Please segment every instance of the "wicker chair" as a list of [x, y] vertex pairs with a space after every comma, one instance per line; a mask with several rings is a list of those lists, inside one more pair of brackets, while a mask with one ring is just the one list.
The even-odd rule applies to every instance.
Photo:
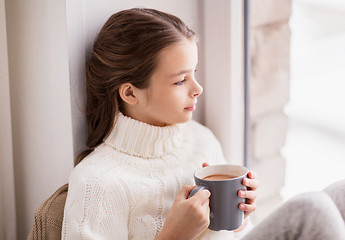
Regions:
[[27, 238], [27, 240], [54, 240], [61, 239], [61, 232], [63, 219], [64, 209], [65, 204], [68, 190], [68, 184], [66, 184], [61, 187], [51, 196], [41, 204], [39, 208], [35, 212], [34, 217], [34, 221], [32, 229], [30, 233]]

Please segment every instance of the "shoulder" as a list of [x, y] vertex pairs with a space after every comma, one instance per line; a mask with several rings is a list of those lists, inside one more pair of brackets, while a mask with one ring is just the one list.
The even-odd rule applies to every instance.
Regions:
[[102, 152], [94, 150], [93, 152], [92, 152], [81, 161], [73, 170], [71, 176], [72, 177], [84, 178], [85, 180], [91, 178], [96, 179], [100, 177], [105, 176], [105, 173], [115, 167], [110, 165], [111, 161], [107, 160], [108, 156]]
[[112, 157], [101, 151], [93, 151], [78, 164], [73, 170], [70, 176], [69, 183], [69, 192], [72, 192], [80, 196], [84, 196], [93, 195], [94, 193], [101, 194], [107, 192], [109, 188], [113, 189], [117, 189], [119, 195], [121, 193], [121, 189], [122, 188], [118, 187], [122, 185], [123, 179], [119, 176], [123, 176], [123, 174], [117, 174], [121, 172], [121, 167], [117, 165], [116, 159], [113, 159]]

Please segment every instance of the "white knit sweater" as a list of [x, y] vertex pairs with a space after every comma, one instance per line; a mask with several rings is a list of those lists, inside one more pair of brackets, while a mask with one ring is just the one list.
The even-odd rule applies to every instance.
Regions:
[[[183, 185], [194, 185], [193, 174], [196, 169], [201, 168], [203, 162], [214, 164], [225, 163], [220, 145], [210, 130], [194, 121], [167, 127], [158, 127], [149, 125], [119, 114], [113, 130], [103, 143], [84, 159], [72, 172], [69, 183], [69, 189], [65, 207], [62, 235], [62, 239], [154, 239], [161, 230], [167, 215], [176, 197]], [[233, 232], [209, 232], [202, 239], [233, 239]]]

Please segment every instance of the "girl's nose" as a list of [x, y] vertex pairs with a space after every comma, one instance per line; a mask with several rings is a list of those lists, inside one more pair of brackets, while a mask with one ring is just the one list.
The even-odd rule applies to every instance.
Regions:
[[198, 83], [196, 81], [196, 86], [192, 95], [192, 97], [196, 97], [202, 94], [203, 90], [202, 86]]

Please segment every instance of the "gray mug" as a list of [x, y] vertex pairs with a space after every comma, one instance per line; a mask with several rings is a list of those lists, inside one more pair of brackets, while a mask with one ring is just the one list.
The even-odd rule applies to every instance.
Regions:
[[[211, 194], [209, 201], [210, 211], [210, 224], [208, 228], [215, 231], [224, 230], [234, 230], [240, 227], [243, 221], [244, 215], [244, 211], [239, 209], [239, 204], [244, 202], [246, 199], [238, 197], [238, 190], [246, 190], [246, 188], [242, 183], [243, 178], [247, 177], [248, 170], [244, 166], [225, 164], [223, 165], [214, 165], [202, 168], [194, 172], [194, 177], [197, 187], [191, 192], [189, 197], [191, 197], [197, 192], [202, 189], [210, 190]], [[233, 178], [218, 180], [212, 180], [212, 178], [226, 178], [219, 175], [229, 175]], [[209, 176], [213, 176], [210, 179], [203, 179]]]

